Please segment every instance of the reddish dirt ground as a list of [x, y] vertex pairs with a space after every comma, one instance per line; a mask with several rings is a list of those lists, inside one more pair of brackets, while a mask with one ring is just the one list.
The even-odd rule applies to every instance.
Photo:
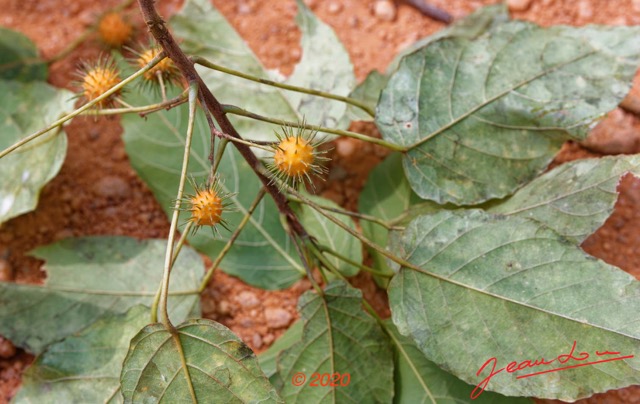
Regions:
[[[68, 237], [90, 235], [125, 235], [143, 238], [167, 237], [169, 226], [165, 214], [130, 166], [120, 137], [121, 131], [118, 118], [81, 118], [66, 127], [69, 143], [67, 157], [59, 175], [44, 188], [37, 210], [6, 223], [0, 230], [0, 279], [21, 282], [39, 282], [46, 276], [40, 269], [42, 262], [27, 256], [27, 252], [35, 247]], [[307, 4], [325, 21], [335, 29], [351, 55], [359, 81], [372, 69], [383, 71], [397, 52], [417, 39], [441, 29], [445, 26], [426, 17], [400, 1], [393, 8], [398, 14], [390, 21], [373, 11], [375, 0], [306, 0]], [[206, 316], [227, 325], [259, 353], [267, 348], [296, 318], [295, 306], [299, 295], [309, 288], [308, 282], [302, 281], [287, 290], [275, 292], [258, 290], [218, 271], [203, 296], [203, 311]], [[118, 1], [0, 0], [0, 25], [23, 32], [36, 43], [43, 57], [50, 59], [76, 38], [106, 10], [117, 5]], [[293, 20], [296, 10], [294, 0], [213, 0], [214, 4], [225, 14], [267, 67], [289, 74], [300, 57], [299, 34]], [[640, 255], [636, 251], [640, 245], [640, 181], [628, 176], [619, 185], [620, 197], [613, 215], [599, 231], [584, 242], [583, 248], [589, 253], [640, 277]], [[546, 25], [558, 24], [581, 25], [592, 23], [623, 25], [640, 23], [640, 0], [518, 0], [510, 1], [515, 17]], [[319, 192], [349, 209], [354, 209], [368, 172], [385, 154], [384, 150], [353, 140], [339, 140], [332, 155], [332, 176]], [[640, 153], [639, 120], [631, 114], [618, 109], [599, 128], [602, 138], [594, 149], [614, 153]], [[49, 80], [53, 85], [74, 90], [74, 72], [81, 61], [95, 59], [106, 48], [94, 36], [68, 55], [52, 65]], [[22, 373], [33, 357], [19, 350], [14, 353], [7, 341], [0, 343], [0, 402], [8, 401], [19, 387]], [[458, 18], [483, 5], [495, 3], [491, 0], [431, 0]], [[640, 389], [634, 387], [595, 396], [583, 401], [593, 403], [640, 402]], [[388, 314], [383, 295], [366, 275], [361, 275], [354, 282], [383, 314]], [[567, 144], [556, 162], [598, 156], [576, 144]], [[127, 14], [137, 29], [138, 38], [144, 38], [145, 31], [135, 4], [127, 9]], [[167, 17], [179, 10], [181, 0], [164, 0], [158, 3], [162, 14]], [[372, 125], [355, 124], [352, 130], [376, 134]], [[615, 136], [621, 133], [626, 137], [622, 141]], [[612, 149], [611, 143], [623, 145]]]

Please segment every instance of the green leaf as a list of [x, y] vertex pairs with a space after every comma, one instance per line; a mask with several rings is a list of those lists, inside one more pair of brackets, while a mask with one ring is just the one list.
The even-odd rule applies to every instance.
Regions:
[[[67, 142], [66, 135], [58, 129], [51, 132], [19, 148], [0, 160], [0, 223], [24, 213], [35, 209], [41, 188], [58, 173], [65, 157]], [[0, 91], [3, 95], [0, 102], [0, 149], [4, 149], [54, 121], [66, 111], [72, 108], [72, 94], [65, 90], [58, 90], [42, 82], [21, 83], [16, 81], [11, 82], [0, 80]]]
[[[341, 255], [359, 263], [362, 262], [362, 246], [358, 239], [354, 237], [341, 227], [331, 221], [311, 207], [303, 204], [298, 210], [300, 213], [299, 218], [302, 224], [309, 233], [322, 245], [327, 247]], [[349, 277], [355, 276], [359, 271], [359, 267], [347, 263], [338, 258], [328, 254], [325, 254], [327, 260], [343, 275]], [[305, 195], [306, 197], [320, 206], [338, 209], [338, 205], [327, 199], [311, 195]], [[344, 224], [356, 232], [355, 223], [347, 216], [336, 214], [332, 214]]]
[[[479, 385], [488, 376], [492, 366], [491, 357], [496, 359], [496, 372], [514, 360], [516, 366], [528, 360], [530, 365], [537, 360], [554, 361], [546, 365], [524, 366], [517, 372], [502, 371], [491, 377], [486, 388], [506, 395], [531, 396], [572, 401], [595, 393], [640, 383], [640, 323], [636, 320], [640, 307], [640, 283], [627, 273], [588, 256], [555, 232], [528, 218], [497, 216], [475, 211], [443, 211], [435, 215], [419, 217], [406, 229], [400, 241], [400, 256], [419, 269], [403, 267], [391, 282], [388, 292], [394, 321], [402, 335], [410, 335], [427, 358], [472, 385]], [[615, 357], [631, 355], [635, 357], [587, 366], [585, 357], [580, 361], [558, 356], [569, 354], [574, 340], [577, 344], [574, 357], [581, 357], [583, 351], [590, 355], [589, 362], [613, 358], [596, 352], [620, 352]], [[527, 374], [577, 364], [584, 366], [517, 379]]]
[[[333, 281], [327, 285], [322, 296], [312, 292], [305, 293], [301, 298], [298, 305], [304, 324], [302, 340], [278, 355], [278, 373], [283, 383], [280, 393], [287, 403], [346, 402], [374, 402], [387, 403], [391, 401], [393, 394], [392, 372], [393, 368], [391, 351], [386, 336], [374, 319], [362, 311], [362, 293], [342, 281]], [[313, 373], [351, 375], [348, 386], [331, 387], [318, 384], [317, 388], [310, 385]], [[296, 387], [292, 382], [294, 375], [301, 373], [306, 376], [306, 382]]]
[[[188, 110], [182, 107], [152, 114], [143, 119], [131, 114], [122, 118], [125, 147], [132, 165], [142, 179], [148, 184], [167, 215], [171, 216], [178, 187], [188, 118]], [[303, 276], [304, 272], [294, 247], [281, 224], [278, 209], [268, 195], [261, 202], [222, 263], [223, 271], [240, 278], [251, 285], [266, 289], [284, 288], [290, 286]], [[236, 150], [233, 145], [229, 145], [220, 164], [218, 172], [223, 181], [221, 189], [233, 195], [228, 200], [233, 205], [222, 214], [230, 230], [235, 229], [253, 202], [262, 184], [253, 171]], [[209, 152], [210, 132], [203, 114], [199, 111], [196, 117], [189, 172], [199, 183], [204, 183], [210, 170], [210, 165], [207, 159]], [[232, 233], [219, 226], [219, 236], [215, 238], [210, 228], [201, 228], [195, 236], [189, 236], [190, 244], [215, 260]], [[147, 105], [158, 101], [151, 90], [141, 88], [134, 94], [129, 94], [127, 100], [136, 105]], [[188, 216], [186, 211], [181, 216], [181, 223], [187, 222]], [[189, 184], [186, 193], [195, 193]]]
[[0, 27], [0, 79], [5, 80], [13, 80], [26, 82], [31, 81], [46, 81], [48, 74], [47, 65], [39, 57], [37, 48], [33, 42], [26, 36], [18, 32], [2, 27]]
[[13, 400], [14, 404], [29, 403], [47, 404], [68, 403], [111, 403], [122, 402], [119, 377], [130, 341], [149, 321], [149, 308], [142, 306], [134, 306], [125, 314], [109, 315], [105, 316], [79, 333], [68, 337], [62, 341], [52, 345], [42, 354], [35, 361], [26, 371], [23, 376], [21, 389]]
[[565, 139], [583, 139], [594, 121], [618, 105], [629, 89], [638, 64], [640, 27], [607, 27], [591, 26], [576, 28], [562, 26], [543, 28], [524, 22], [507, 22], [475, 40], [448, 38], [439, 40], [405, 58], [382, 94], [377, 112], [376, 122], [385, 140], [408, 147], [403, 161], [404, 169], [413, 189], [420, 197], [440, 203], [473, 204], [508, 195], [529, 181], [549, 163]]
[[[382, 91], [388, 83], [389, 75], [397, 69], [402, 58], [436, 40], [447, 37], [459, 37], [471, 39], [475, 38], [500, 24], [509, 20], [506, 4], [499, 4], [491, 6], [482, 7], [463, 19], [455, 21], [452, 25], [418, 41], [400, 52], [389, 65], [386, 70], [387, 74], [383, 74], [375, 70], [370, 72], [362, 83], [357, 86], [351, 93], [349, 97], [363, 102], [374, 110], [378, 103]], [[370, 121], [374, 119], [361, 109], [348, 104], [347, 110], [349, 118], [353, 120]]]
[[269, 349], [258, 355], [259, 364], [267, 377], [271, 379], [275, 375], [277, 374], [277, 357], [280, 353], [282, 351], [289, 348], [296, 343], [300, 341], [302, 337], [303, 325], [303, 321], [297, 321], [287, 329], [285, 333], [281, 335]]
[[233, 403], [282, 402], [260, 368], [256, 356], [244, 343], [227, 328], [213, 321], [205, 319], [189, 320], [177, 327], [172, 335], [162, 324], [153, 324], [144, 328], [133, 338], [121, 372], [122, 393], [126, 403], [139, 402], [151, 403], [160, 402], [208, 402]]
[[[394, 396], [394, 403], [398, 404], [429, 403], [456, 403], [469, 402], [471, 393], [474, 387], [464, 382], [441, 369], [432, 362], [426, 359], [412, 340], [401, 335], [391, 321], [385, 321], [387, 330], [389, 331], [394, 353], [394, 382], [396, 389]], [[472, 403], [518, 404], [531, 403], [531, 400], [522, 398], [505, 397], [495, 393], [486, 392]]]
[[515, 215], [537, 220], [575, 243], [579, 244], [603, 224], [612, 212], [617, 198], [616, 188], [621, 176], [629, 172], [640, 175], [640, 156], [618, 156], [576, 161], [561, 165], [539, 177], [517, 192], [509, 199], [492, 207], [489, 211], [506, 215]]
[[[143, 304], [150, 306], [161, 281], [166, 240], [140, 240], [124, 237], [103, 237], [68, 239], [34, 250], [32, 255], [46, 261], [47, 279], [43, 285], [0, 283], [0, 334], [10, 339], [15, 344], [37, 354], [50, 344], [83, 329], [105, 314], [122, 313], [134, 305]], [[178, 294], [169, 299], [170, 316], [175, 321], [181, 321], [199, 309], [199, 295], [197, 289], [204, 270], [201, 258], [190, 248], [184, 246], [173, 268], [170, 294]]]
[[[346, 128], [346, 123], [341, 119], [346, 111], [346, 104], [283, 90], [203, 68], [197, 68], [203, 80], [222, 103], [236, 105], [258, 114], [297, 122], [305, 117], [309, 123], [333, 127], [339, 126]], [[273, 79], [241, 37], [208, 0], [188, 0], [178, 14], [172, 18], [171, 25], [176, 35], [183, 39], [181, 46], [186, 53], [202, 56], [215, 63], [258, 77]], [[307, 86], [311, 86], [315, 89], [347, 96], [355, 84], [353, 69], [346, 51], [330, 27], [318, 20], [302, 2], [298, 2], [299, 10], [297, 21], [302, 32], [303, 57], [286, 83]], [[243, 137], [256, 140], [274, 140], [274, 126], [242, 118], [232, 118], [233, 124]]]
[[[410, 219], [417, 216], [409, 210], [412, 210], [423, 213], [436, 211], [440, 208], [438, 205], [421, 200], [411, 189], [409, 184], [402, 171], [401, 160], [402, 156], [398, 153], [393, 153], [371, 171], [359, 199], [359, 211], [366, 214], [377, 217], [389, 224], [400, 225], [408, 223]], [[388, 243], [389, 231], [381, 225], [368, 221], [362, 220], [360, 224], [364, 235], [379, 246], [387, 247]], [[388, 264], [386, 257], [375, 250], [368, 249], [374, 261], [375, 267], [393, 275], [393, 271]]]
[[389, 65], [386, 71], [391, 74], [397, 69], [402, 58], [442, 38], [451, 38], [456, 37], [470, 39], [474, 39], [492, 30], [499, 25], [509, 21], [509, 13], [505, 3], [477, 8], [473, 13], [462, 19], [454, 21], [451, 25], [431, 35], [417, 41], [410, 46], [400, 52]]

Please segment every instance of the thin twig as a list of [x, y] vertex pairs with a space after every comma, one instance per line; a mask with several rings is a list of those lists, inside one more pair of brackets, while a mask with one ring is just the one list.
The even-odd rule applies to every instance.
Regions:
[[382, 146], [394, 151], [404, 152], [408, 151], [406, 147], [385, 141], [382, 139], [372, 137], [358, 133], [344, 130], [330, 128], [298, 122], [292, 122], [284, 120], [267, 117], [254, 113], [233, 105], [223, 104], [223, 109], [225, 113], [229, 113], [269, 123], [295, 128], [302, 128], [327, 133], [339, 135], [345, 137], [353, 138]]
[[189, 115], [187, 131], [186, 135], [182, 168], [177, 194], [172, 217], [166, 251], [161, 293], [159, 306], [161, 314], [161, 320], [165, 327], [171, 330], [174, 328], [168, 316], [167, 303], [171, 268], [173, 261], [174, 238], [177, 228], [180, 211], [181, 201], [184, 191], [184, 187], [186, 182], [188, 166], [190, 156], [191, 142], [193, 135], [198, 88], [197, 82], [190, 82], [189, 97]]
[[303, 93], [316, 96], [343, 102], [352, 105], [361, 109], [373, 118], [375, 116], [375, 112], [368, 106], [359, 100], [322, 91], [308, 88], [281, 83], [248, 74], [213, 63], [202, 57], [196, 56], [190, 58], [193, 62], [205, 67], [241, 78], [267, 85], [295, 92]]

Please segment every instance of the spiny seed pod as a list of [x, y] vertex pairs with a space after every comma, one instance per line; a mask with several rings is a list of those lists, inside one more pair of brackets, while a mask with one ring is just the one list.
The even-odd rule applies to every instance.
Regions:
[[[165, 58], [157, 64], [143, 75], [145, 81], [152, 83], [157, 83], [161, 80], [167, 84], [175, 82], [179, 76], [179, 71], [173, 62], [170, 58]], [[134, 51], [138, 56], [133, 63], [139, 68], [144, 67], [160, 53], [161, 49], [157, 47], [151, 47], [141, 52]]]
[[182, 209], [191, 213], [188, 221], [193, 223], [193, 233], [197, 232], [198, 229], [204, 226], [210, 226], [215, 236], [218, 224], [228, 230], [226, 222], [222, 216], [225, 210], [229, 210], [228, 207], [231, 204], [225, 201], [232, 195], [226, 194], [221, 190], [220, 182], [217, 178], [203, 186], [198, 185], [192, 178], [190, 181], [196, 194], [188, 195], [182, 200], [187, 207]]
[[288, 127], [283, 127], [283, 134], [275, 133], [279, 141], [272, 146], [274, 150], [273, 161], [266, 164], [274, 175], [274, 180], [277, 179], [281, 181], [281, 185], [286, 184], [295, 187], [302, 183], [306, 180], [312, 187], [313, 185], [311, 174], [319, 176], [329, 172], [321, 163], [330, 159], [322, 156], [327, 151], [320, 151], [319, 146], [324, 142], [320, 141], [316, 141], [317, 131], [312, 131], [305, 129], [303, 124], [296, 129]]
[[[87, 101], [91, 101], [97, 98], [114, 86], [121, 82], [119, 72], [113, 61], [109, 59], [104, 59], [100, 58], [95, 64], [84, 64], [81, 68], [78, 74], [80, 78], [78, 85], [81, 87], [81, 93], [78, 95]], [[119, 91], [98, 102], [97, 107], [100, 108], [112, 105], [115, 98], [120, 93]]]
[[110, 12], [103, 15], [100, 19], [98, 29], [99, 34], [104, 43], [112, 47], [119, 48], [129, 41], [133, 32], [133, 26], [123, 18], [121, 14], [117, 12]]

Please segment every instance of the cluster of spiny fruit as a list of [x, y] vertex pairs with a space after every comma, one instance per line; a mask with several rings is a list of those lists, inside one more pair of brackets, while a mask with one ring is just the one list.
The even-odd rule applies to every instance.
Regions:
[[[322, 164], [329, 159], [321, 155], [327, 152], [319, 150], [323, 142], [317, 139], [317, 132], [307, 129], [303, 122], [298, 128], [282, 127], [282, 133], [276, 133], [278, 139], [271, 144], [273, 155], [266, 165], [272, 176], [272, 183], [279, 185], [282, 191], [288, 186], [297, 187], [306, 183], [313, 185], [311, 176], [325, 174], [327, 170]], [[215, 177], [202, 185], [192, 182], [194, 193], [186, 196], [185, 202], [191, 215], [189, 220], [194, 224], [194, 231], [203, 226], [209, 226], [215, 231], [217, 224], [227, 228], [222, 215], [230, 204], [225, 201], [233, 196], [222, 191], [219, 178]], [[120, 71], [112, 59], [100, 57], [96, 62], [82, 64], [79, 74], [80, 97], [88, 102], [95, 100], [116, 85], [122, 81]], [[130, 38], [133, 28], [117, 13], [108, 13], [100, 20], [98, 32], [105, 43], [114, 47], [122, 47]], [[175, 85], [179, 82], [180, 72], [169, 58], [164, 58], [142, 75], [144, 82], [151, 85]], [[129, 49], [136, 57], [130, 61], [136, 68], [144, 68], [162, 51], [156, 46], [151, 45], [141, 50]], [[119, 98], [121, 94], [117, 91], [96, 103], [96, 108], [109, 108], [121, 102]]]

